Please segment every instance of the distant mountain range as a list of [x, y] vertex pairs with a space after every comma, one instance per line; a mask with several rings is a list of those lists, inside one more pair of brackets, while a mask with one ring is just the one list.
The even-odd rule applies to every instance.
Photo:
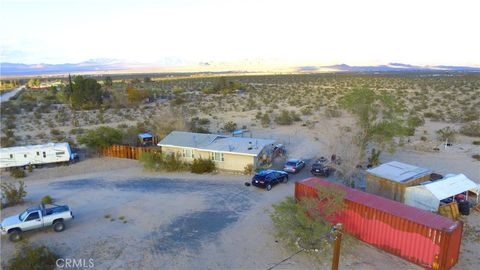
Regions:
[[391, 63], [386, 65], [368, 66], [350, 66], [345, 64], [326, 66], [291, 66], [287, 67], [265, 62], [249, 62], [227, 63], [204, 62], [192, 65], [180, 60], [171, 58], [163, 61], [149, 64], [139, 63], [134, 63], [112, 59], [101, 59], [91, 60], [79, 63], [51, 64], [32, 64], [10, 63], [0, 63], [0, 74], [3, 76], [26, 76], [45, 75], [75, 73], [114, 73], [141, 72], [145, 73], [152, 72], [173, 72], [177, 71], [190, 72], [222, 71], [257, 72], [273, 72], [281, 70], [283, 72], [311, 73], [320, 72], [363, 72], [367, 73], [376, 72], [480, 72], [480, 67], [458, 66], [447, 66], [443, 65], [433, 66], [420, 66], [398, 63]]

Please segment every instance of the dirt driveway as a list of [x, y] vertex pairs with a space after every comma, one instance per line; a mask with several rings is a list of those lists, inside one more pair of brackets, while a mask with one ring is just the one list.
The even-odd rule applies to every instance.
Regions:
[[[49, 246], [64, 258], [94, 259], [95, 269], [267, 269], [292, 254], [283, 244], [275, 239], [268, 212], [272, 204], [292, 195], [295, 181], [310, 176], [307, 169], [293, 176], [288, 183], [275, 186], [270, 192], [243, 185], [250, 178], [245, 176], [223, 175], [160, 174], [143, 172], [134, 162], [128, 167], [118, 167], [111, 170], [88, 173], [89, 162], [110, 162], [109, 159], [99, 159], [82, 164], [87, 169], [84, 174], [45, 179], [34, 179], [34, 174], [26, 180], [28, 195], [25, 205], [7, 208], [2, 211], [2, 218], [14, 214], [39, 201], [42, 196], [50, 195], [59, 203], [68, 203], [72, 208], [76, 218], [63, 233], [55, 233], [50, 230], [25, 234], [25, 238], [30, 242]], [[345, 269], [369, 269], [394, 266], [398, 269], [411, 269], [412, 265], [390, 255], [364, 245], [357, 254], [345, 254], [342, 263]], [[320, 265], [306, 256], [299, 254], [274, 269], [309, 269], [328, 268], [328, 264]], [[2, 236], [1, 254], [3, 261], [11, 257], [19, 243], [12, 244]], [[37, 171], [39, 176], [46, 171]], [[79, 168], [69, 168], [73, 171]]]

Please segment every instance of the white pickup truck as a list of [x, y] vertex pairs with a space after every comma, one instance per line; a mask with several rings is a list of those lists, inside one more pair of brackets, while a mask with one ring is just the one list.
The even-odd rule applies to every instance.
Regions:
[[1, 234], [4, 235], [8, 234], [10, 241], [16, 241], [20, 240], [22, 231], [23, 232], [52, 226], [55, 232], [62, 232], [65, 228], [65, 222], [74, 218], [73, 214], [68, 205], [59, 205], [51, 204], [52, 207], [46, 208], [44, 204], [28, 208], [18, 215], [7, 217], [1, 223]]

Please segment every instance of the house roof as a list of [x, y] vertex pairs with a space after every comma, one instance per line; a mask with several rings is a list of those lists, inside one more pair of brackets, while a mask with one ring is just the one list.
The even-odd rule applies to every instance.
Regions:
[[64, 142], [60, 143], [51, 143], [35, 145], [19, 146], [4, 148], [0, 148], [0, 152], [10, 153], [13, 152], [21, 152], [38, 149], [52, 148], [59, 149], [63, 149], [68, 148], [70, 147], [68, 143]]
[[190, 148], [209, 151], [228, 153], [236, 153], [257, 156], [265, 146], [276, 143], [274, 140], [260, 139], [255, 138], [233, 137], [224, 135], [195, 133], [178, 131], [173, 131], [157, 144], [159, 146], [168, 146]]
[[417, 167], [412, 165], [403, 163], [397, 161], [393, 161], [381, 165], [377, 167], [367, 170], [368, 173], [375, 175], [382, 178], [388, 179], [392, 181], [399, 182], [406, 182], [432, 173], [432, 171], [426, 168]]
[[469, 179], [463, 174], [459, 174], [455, 175], [452, 175], [441, 180], [436, 181], [422, 186], [430, 191], [438, 200], [443, 200], [443, 199], [451, 197], [469, 190], [475, 190], [479, 187], [476, 183]]
[[138, 136], [140, 139], [151, 138], [154, 136], [150, 133], [140, 133]]

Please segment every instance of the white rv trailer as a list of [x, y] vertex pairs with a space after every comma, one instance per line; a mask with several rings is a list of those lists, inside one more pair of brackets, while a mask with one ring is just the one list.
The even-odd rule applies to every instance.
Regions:
[[20, 167], [30, 165], [28, 164], [39, 165], [51, 163], [65, 162], [69, 162], [74, 156], [68, 143], [47, 143], [49, 144], [23, 146], [4, 148], [0, 148], [0, 168]]

